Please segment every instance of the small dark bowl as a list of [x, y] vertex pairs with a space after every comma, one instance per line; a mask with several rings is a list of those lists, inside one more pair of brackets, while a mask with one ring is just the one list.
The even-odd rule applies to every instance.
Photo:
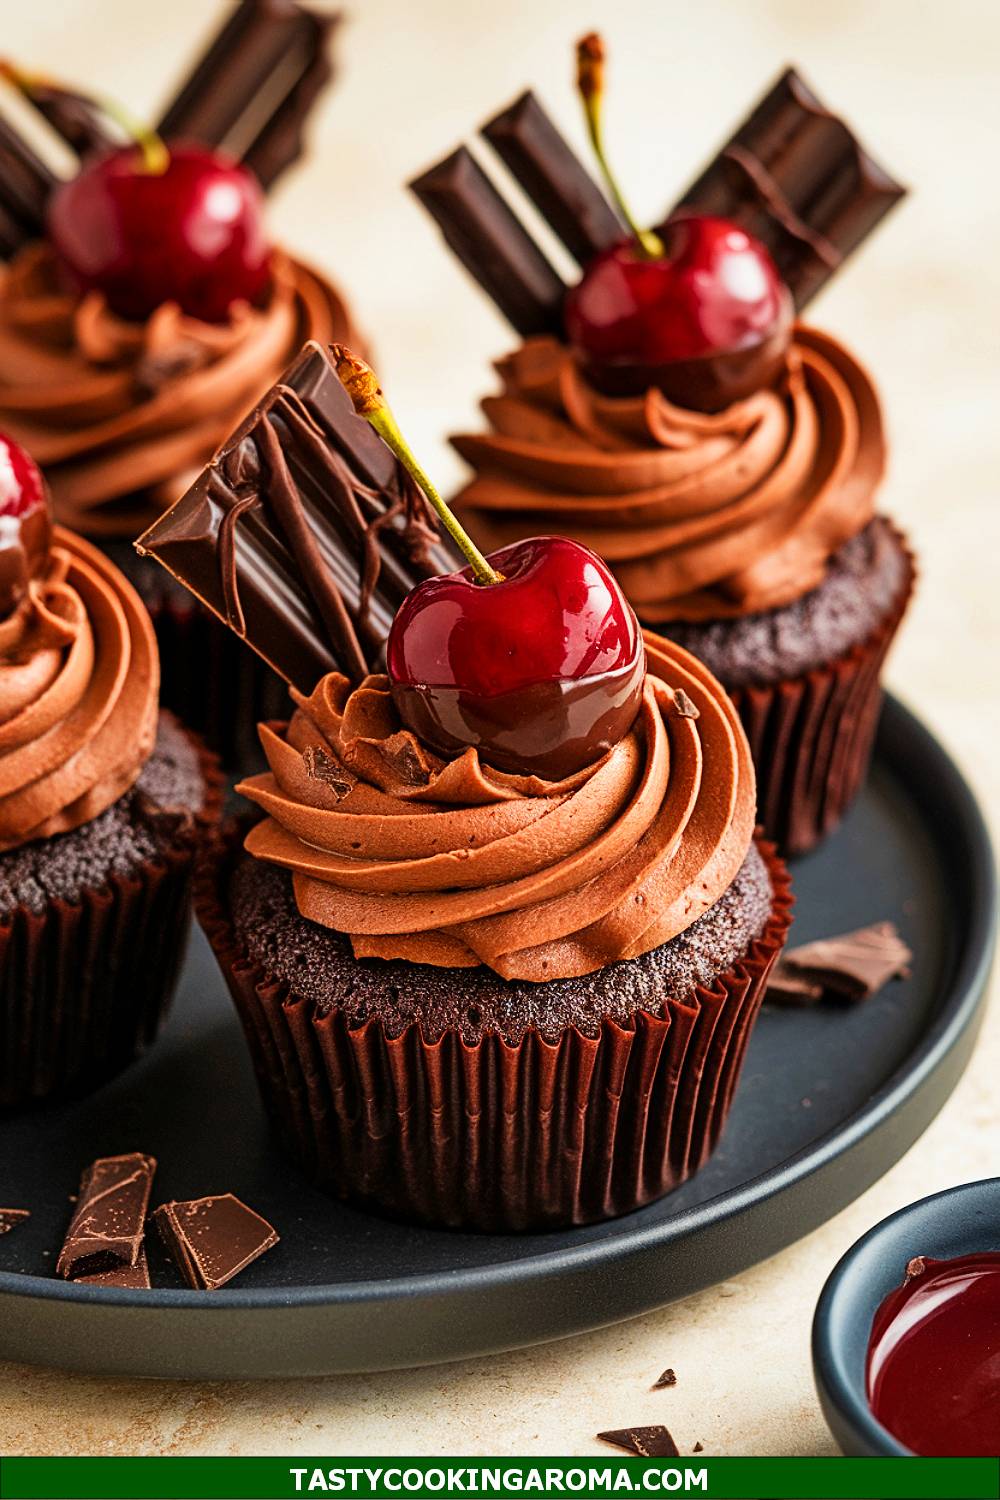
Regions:
[[960, 1185], [907, 1206], [877, 1225], [851, 1247], [835, 1268], [822, 1291], [813, 1322], [812, 1351], [815, 1383], [825, 1418], [843, 1453], [849, 1456], [913, 1456], [876, 1418], [867, 1401], [865, 1375], [867, 1347], [875, 1312], [886, 1295], [903, 1282], [907, 1262], [918, 1254], [941, 1259], [1000, 1249], [1000, 1177]]

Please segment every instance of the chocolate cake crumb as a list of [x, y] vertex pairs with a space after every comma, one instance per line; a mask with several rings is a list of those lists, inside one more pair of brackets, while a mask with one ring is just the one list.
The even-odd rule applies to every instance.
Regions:
[[172, 716], [161, 713], [154, 750], [134, 786], [101, 815], [77, 829], [0, 853], [0, 921], [19, 905], [40, 914], [53, 899], [76, 903], [84, 890], [102, 888], [111, 875], [128, 879], [177, 838], [178, 821], [203, 807], [205, 788], [200, 762], [191, 740]]
[[652, 1385], [651, 1390], [674, 1387], [677, 1383], [677, 1379], [675, 1371], [671, 1368], [666, 1368]]
[[926, 1257], [922, 1256], [916, 1256], [909, 1260], [906, 1267], [904, 1280], [904, 1284], [922, 1275], [926, 1269]]
[[798, 676], [839, 657], [871, 636], [902, 594], [908, 571], [906, 554], [886, 519], [877, 517], [833, 554], [822, 582], [805, 596], [779, 609], [720, 621], [700, 622], [661, 622], [653, 625], [658, 632], [695, 654], [728, 688], [771, 683]]
[[352, 1029], [377, 1014], [389, 1035], [396, 1036], [418, 1021], [429, 1039], [437, 1039], [446, 1029], [455, 1028], [470, 1046], [487, 1034], [496, 1032], [514, 1044], [532, 1027], [553, 1038], [570, 1025], [593, 1037], [606, 1017], [624, 1022], [640, 1010], [660, 1013], [666, 996], [682, 1000], [737, 962], [763, 930], [771, 914], [773, 897], [767, 866], [754, 844], [733, 882], [714, 905], [689, 928], [653, 951], [583, 976], [537, 983], [503, 979], [487, 966], [455, 970], [399, 960], [356, 959], [346, 936], [300, 917], [295, 905], [290, 872], [244, 856], [237, 864], [230, 883], [231, 914], [237, 938], [253, 960], [315, 1005], [319, 1015], [341, 1008]]

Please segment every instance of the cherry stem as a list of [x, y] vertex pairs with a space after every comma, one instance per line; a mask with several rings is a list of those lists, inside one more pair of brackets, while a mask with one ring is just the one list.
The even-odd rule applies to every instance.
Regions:
[[[99, 109], [119, 126], [140, 151], [144, 170], [151, 175], [161, 175], [166, 171], [170, 160], [168, 148], [158, 133], [138, 120], [117, 101], [103, 96], [89, 96]], [[30, 100], [36, 92], [42, 89], [56, 90], [60, 87], [43, 74], [25, 72], [7, 59], [0, 59], [0, 77], [8, 81]]]
[[494, 569], [473, 542], [418, 462], [407, 445], [372, 368], [344, 345], [332, 343], [330, 350], [338, 377], [347, 392], [358, 415], [362, 416], [386, 444], [424, 493], [446, 530], [468, 561], [477, 582], [486, 586], [503, 582], [503, 576]]
[[653, 231], [640, 227], [628, 207], [606, 155], [604, 146], [602, 109], [604, 92], [604, 74], [605, 50], [602, 38], [596, 33], [590, 33], [577, 43], [577, 86], [582, 100], [591, 143], [606, 183], [628, 228], [645, 257], [652, 259], [662, 257], [665, 253], [663, 243]]

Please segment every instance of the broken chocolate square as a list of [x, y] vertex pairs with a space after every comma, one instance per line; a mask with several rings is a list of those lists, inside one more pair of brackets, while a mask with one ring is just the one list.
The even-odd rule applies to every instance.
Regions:
[[679, 1457], [679, 1450], [669, 1430], [662, 1424], [627, 1429], [611, 1430], [598, 1433], [597, 1437], [603, 1441], [643, 1457]]
[[196, 1290], [214, 1290], [222, 1287], [278, 1242], [279, 1236], [270, 1224], [231, 1193], [182, 1202], [169, 1202], [156, 1209], [152, 1217], [171, 1256], [188, 1285]]

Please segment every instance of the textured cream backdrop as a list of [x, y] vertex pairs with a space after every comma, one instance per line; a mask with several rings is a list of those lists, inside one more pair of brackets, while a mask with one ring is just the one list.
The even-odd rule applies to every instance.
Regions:
[[[946, 7], [902, 0], [702, 0], [698, 6], [631, 0], [504, 0], [355, 0], [341, 39], [342, 76], [315, 123], [311, 159], [276, 196], [273, 216], [283, 239], [326, 265], [349, 288], [379, 350], [382, 379], [424, 459], [448, 482], [459, 473], [442, 434], [469, 419], [491, 379], [487, 361], [510, 342], [504, 324], [460, 272], [402, 183], [530, 83], [574, 140], [584, 142], [571, 85], [571, 44], [582, 30], [601, 25], [611, 48], [610, 146], [642, 215], [662, 208], [785, 61], [793, 60], [915, 192], [823, 297], [818, 314], [874, 367], [884, 390], [895, 447], [886, 503], [913, 533], [924, 564], [920, 593], [890, 667], [890, 683], [950, 745], [998, 822], [1000, 592], [997, 466], [1000, 198], [996, 186], [1000, 9], [990, 0], [952, 0]], [[597, 1453], [597, 1429], [666, 1420], [685, 1452], [700, 1440], [709, 1454], [833, 1452], [813, 1394], [808, 1355], [810, 1313], [826, 1273], [855, 1237], [896, 1207], [931, 1190], [1000, 1171], [1000, 1021], [993, 1006], [974, 1065], [944, 1112], [905, 1159], [846, 1213], [769, 1263], [680, 1305], [598, 1334], [490, 1360], [384, 1376], [241, 1385], [130, 1385], [0, 1365], [0, 1453]], [[215, 0], [3, 0], [3, 48], [28, 65], [117, 94], [139, 112], [158, 101], [220, 9]], [[669, 1363], [679, 1372], [676, 1389], [649, 1393], [649, 1382]]]

